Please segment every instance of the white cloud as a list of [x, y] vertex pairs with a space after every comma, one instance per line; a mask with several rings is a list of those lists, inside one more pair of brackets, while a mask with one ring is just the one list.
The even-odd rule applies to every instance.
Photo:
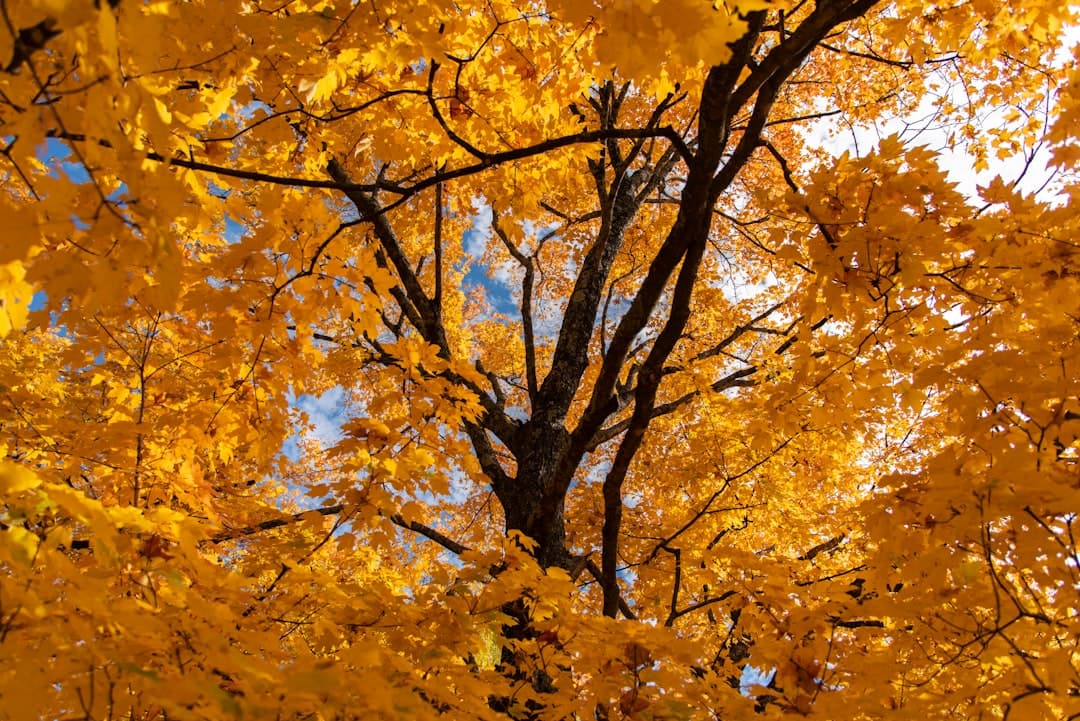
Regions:
[[486, 203], [478, 203], [471, 228], [465, 232], [462, 242], [465, 252], [474, 260], [479, 259], [486, 249], [488, 241], [491, 234], [492, 208]]
[[312, 442], [324, 449], [333, 445], [342, 437], [340, 426], [343, 420], [343, 412], [345, 408], [344, 389], [340, 387], [334, 387], [318, 396], [303, 394], [293, 399], [293, 406], [307, 416], [310, 427], [290, 438], [286, 445], [285, 451], [288, 456], [299, 455], [300, 442]]

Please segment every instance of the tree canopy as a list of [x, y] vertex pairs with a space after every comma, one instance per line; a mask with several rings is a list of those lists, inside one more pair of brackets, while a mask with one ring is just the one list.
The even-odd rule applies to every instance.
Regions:
[[1071, 206], [1080, 196], [1080, 76], [1073, 9], [1057, 0], [91, 0], [0, 0], [0, 720], [625, 719], [1046, 719], [1080, 719], [1080, 217]]

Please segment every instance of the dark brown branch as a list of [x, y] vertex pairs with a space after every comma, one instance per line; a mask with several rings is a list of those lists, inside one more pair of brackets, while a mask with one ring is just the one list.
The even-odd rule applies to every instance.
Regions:
[[[616, 408], [614, 392], [628, 353], [639, 333], [646, 325], [677, 267], [682, 262], [687, 272], [680, 273], [678, 285], [690, 283], [684, 290], [687, 302], [710, 228], [715, 195], [711, 192], [716, 184], [713, 176], [721, 161], [727, 138], [727, 99], [743, 67], [749, 58], [765, 13], [751, 13], [749, 20], [750, 32], [733, 45], [733, 60], [727, 65], [710, 69], [703, 88], [699, 121], [699, 147], [690, 167], [676, 219], [618, 325], [601, 367], [585, 412], [559, 455], [554, 471], [535, 514], [541, 519], [554, 519], [575, 472], [597, 428]], [[673, 346], [681, 332], [681, 307], [673, 306], [668, 326], [673, 331], [678, 326], [678, 334], [666, 340]], [[632, 428], [632, 433], [624, 437], [625, 451], [631, 458], [642, 440]], [[638, 423], [646, 423], [650, 409], [635, 403], [635, 413], [642, 414]], [[638, 383], [643, 402], [651, 382], [643, 386]], [[613, 613], [612, 598], [605, 600], [605, 612]], [[609, 484], [608, 497], [613, 498], [619, 493]], [[746, 158], [741, 156], [735, 161], [740, 167]], [[667, 354], [653, 356], [662, 363]], [[612, 574], [612, 568], [604, 568], [606, 574]], [[621, 461], [629, 464], [629, 456]]]
[[325, 516], [342, 513], [345, 509], [344, 504], [334, 504], [277, 518], [271, 519], [249, 526], [237, 529], [232, 529], [216, 534], [209, 539], [211, 543], [217, 544], [295, 523], [303, 521], [305, 517], [313, 513]]
[[824, 111], [782, 118], [771, 120], [766, 123], [766, 127], [770, 127], [778, 125], [802, 122], [808, 120], [816, 120], [841, 114], [843, 111], [839, 109]]
[[815, 546], [799, 557], [797, 560], [807, 561], [812, 560], [821, 553], [831, 551], [838, 547], [846, 538], [846, 534], [841, 534]]
[[[592, 559], [587, 559], [585, 567], [598, 583], [602, 583], [602, 574], [600, 569]], [[619, 610], [626, 619], [631, 620], [636, 620], [636, 616], [623, 598], [619, 597]]]
[[719, 596], [713, 597], [709, 597], [686, 607], [670, 613], [668, 618], [665, 622], [666, 627], [673, 625], [674, 621], [683, 616], [731, 598], [738, 593], [734, 590], [728, 590]]
[[[466, 434], [469, 438], [481, 467], [481, 469], [490, 480], [495, 491], [500, 492], [509, 487], [511, 478], [502, 465], [484, 425], [473, 423], [465, 423]], [[488, 423], [491, 419], [485, 418], [483, 423]]]
[[[562, 423], [588, 366], [588, 355], [582, 351], [588, 344], [594, 332], [604, 291], [612, 266], [626, 234], [647, 195], [664, 183], [675, 162], [674, 153], [666, 154], [655, 168], [641, 167], [632, 171], [631, 167], [643, 152], [645, 138], [637, 138], [625, 155], [620, 153], [618, 143], [609, 139], [606, 152], [611, 159], [613, 179], [609, 188], [602, 183], [604, 168], [596, 167], [601, 209], [601, 224], [596, 238], [582, 261], [564, 313], [551, 362], [551, 369], [541, 386], [534, 413], [545, 424]], [[628, 84], [617, 93], [610, 84], [604, 86], [598, 104], [604, 126], [614, 125], [620, 105], [628, 90]], [[654, 128], [675, 101], [670, 93], [653, 111], [645, 127]]]
[[696, 360], [703, 360], [720, 354], [728, 347], [740, 338], [744, 334], [751, 331], [761, 332], [761, 329], [757, 328], [756, 324], [762, 321], [781, 307], [783, 303], [782, 301], [776, 303], [750, 319], [745, 323], [735, 328], [728, 336], [712, 347], [697, 354], [694, 358]]
[[[784, 331], [757, 327], [756, 324], [778, 309], [782, 305], [780, 301], [732, 331], [725, 339], [711, 348], [696, 355], [695, 360], [705, 359], [717, 355], [743, 335], [751, 331], [762, 333], [784, 334]], [[710, 388], [714, 393], [736, 387], [750, 387], [756, 385], [755, 381], [746, 379], [760, 369], [755, 365], [731, 373], [712, 383]], [[629, 427], [630, 419], [627, 418], [606, 428], [598, 429], [590, 441], [588, 449], [590, 452], [602, 444], [621, 434]], [[699, 395], [700, 391], [694, 390], [676, 399], [656, 406], [651, 413], [651, 418], [656, 418], [670, 413]], [[680, 369], [664, 369], [665, 374]], [[620, 392], [620, 397], [625, 393]]]
[[[370, 193], [351, 189], [345, 194], [355, 206], [362, 219], [371, 223], [382, 250], [393, 267], [402, 285], [409, 302], [419, 313], [420, 325], [417, 329], [426, 341], [442, 349], [446, 348], [446, 339], [431, 300], [425, 294], [399, 239], [387, 218], [385, 210]], [[331, 177], [342, 185], [353, 185], [347, 173], [335, 158], [328, 163], [327, 169]]]
[[[450, 349], [442, 319], [433, 300], [426, 295], [400, 240], [387, 218], [387, 207], [379, 204], [371, 193], [355, 190], [345, 192], [365, 221], [371, 222], [381, 250], [397, 274], [404, 292], [403, 309], [425, 341], [437, 347], [441, 356], [449, 360]], [[453, 382], [459, 383], [475, 393], [485, 411], [484, 426], [496, 433], [503, 442], [509, 444], [516, 436], [517, 426], [506, 415], [500, 404], [481, 388], [454, 373], [446, 372], [446, 377]], [[483, 469], [496, 485], [507, 480], [483, 428], [468, 423], [467, 430]], [[331, 176], [344, 185], [351, 185], [348, 174], [336, 160], [331, 160], [327, 167]], [[415, 309], [413, 315], [408, 315], [409, 306]], [[445, 177], [437, 173], [435, 180]]]
[[[226, 177], [291, 187], [319, 188], [344, 192], [369, 192], [384, 191], [400, 196], [393, 204], [384, 208], [384, 212], [397, 206], [401, 201], [438, 184], [477, 174], [501, 164], [545, 154], [553, 150], [580, 144], [591, 144], [613, 138], [662, 138], [668, 140], [685, 160], [692, 157], [682, 138], [674, 128], [665, 126], [657, 129], [633, 128], [616, 128], [605, 130], [590, 130], [541, 142], [533, 145], [484, 155], [484, 160], [437, 174], [407, 186], [380, 180], [370, 183], [357, 183], [277, 175], [216, 165], [182, 157], [169, 158], [155, 152], [146, 153], [146, 159], [153, 161]], [[78, 142], [87, 140], [85, 135], [60, 130], [48, 131], [45, 135]], [[109, 141], [99, 140], [98, 144], [104, 147], [112, 147]]]
[[746, 128], [732, 152], [731, 156], [717, 174], [710, 188], [711, 206], [720, 195], [727, 190], [759, 144], [759, 139], [767, 121], [773, 105], [786, 78], [781, 75], [770, 80], [759, 90], [755, 104]]
[[[347, 507], [343, 504], [334, 504], [277, 518], [271, 519], [243, 528], [226, 530], [209, 538], [211, 543], [217, 544], [300, 522], [314, 513], [324, 516], [342, 514]], [[468, 548], [429, 526], [415, 521], [406, 521], [400, 514], [396, 513], [386, 517], [394, 524], [422, 535], [458, 555], [468, 550]], [[72, 543], [72, 548], [84, 548], [89, 546], [89, 540]]]
[[[751, 366], [733, 372], [714, 382], [710, 386], [711, 392], [721, 392], [730, 388], [743, 387], [751, 387], [758, 385], [756, 381], [746, 379], [759, 370], [758, 366]], [[631, 419], [628, 417], [609, 426], [598, 430], [590, 440], [588, 449], [590, 452], [610, 440], [622, 434], [629, 427]], [[686, 393], [675, 399], [655, 406], [650, 412], [650, 420], [673, 412], [701, 394], [699, 390], [694, 390]]]
[[861, 16], [877, 4], [881, 0], [849, 0], [825, 3], [820, 1], [807, 19], [770, 51], [732, 95], [731, 104], [734, 109], [740, 108], [769, 81], [775, 78], [786, 78], [800, 66], [818, 44], [824, 40], [832, 29], [843, 23]]
[[489, 155], [480, 150], [456, 133], [448, 124], [438, 107], [433, 91], [434, 79], [440, 66], [433, 58], [430, 62], [426, 94], [429, 107], [434, 118], [448, 138], [472, 155], [482, 161], [486, 161]]
[[835, 627], [851, 629], [862, 628], [885, 628], [885, 623], [877, 619], [852, 619], [848, 620], [835, 618], [831, 620]]
[[453, 540], [444, 534], [424, 524], [414, 521], [407, 521], [399, 514], [394, 514], [388, 517], [394, 524], [417, 533], [437, 543], [457, 555], [459, 555], [469, 550], [468, 547]]
[[48, 42], [61, 33], [56, 20], [48, 17], [31, 26], [16, 30], [7, 16], [6, 6], [4, 12], [5, 21], [13, 43], [12, 48], [12, 57], [2, 71], [11, 74], [16, 74], [24, 62], [29, 64], [32, 53], [45, 49]]
[[[884, 57], [874, 52], [863, 52], [834, 46], [828, 43], [822, 42], [819, 46], [833, 53], [855, 57], [900, 68], [907, 71], [919, 64], [912, 60], [903, 61]], [[927, 58], [920, 63], [928, 65], [947, 63], [958, 60], [961, 56], [956, 52], [937, 58]]]
[[[343, 119], [377, 104], [398, 96], [407, 95], [425, 95], [424, 91], [416, 89], [399, 89], [384, 92], [378, 96], [355, 106], [337, 109], [332, 113], [322, 114], [313, 113], [302, 107], [296, 107], [270, 113], [263, 116], [242, 127], [231, 135], [202, 138], [202, 143], [219, 142], [230, 142], [272, 120], [283, 117], [287, 119], [291, 116], [298, 116], [321, 123], [330, 123]], [[236, 48], [230, 48], [219, 55], [231, 52]]]
[[443, 323], [443, 274], [444, 270], [443, 251], [443, 185], [440, 183], [435, 186], [435, 200], [434, 243], [434, 291], [432, 303], [435, 316], [436, 325], [441, 327]]
[[610, 308], [610, 304], [618, 284], [626, 280], [640, 269], [636, 264], [634, 266], [615, 278], [608, 284], [608, 288], [601, 313], [599, 324], [599, 334], [600, 354], [602, 359], [607, 353], [607, 343], [606, 332], [608, 321], [608, 315]]
[[[786, 184], [797, 194], [801, 194], [801, 189], [795, 180], [785, 157], [768, 141], [763, 141], [760, 145], [769, 151], [780, 166]], [[832, 231], [822, 222], [814, 214], [808, 204], [804, 204], [803, 209], [815, 224], [831, 249], [837, 249], [838, 243]]]
[[604, 613], [613, 617], [617, 609], [617, 599], [609, 596], [609, 587], [615, 583], [619, 531], [622, 513], [621, 489], [631, 463], [642, 443], [649, 424], [662, 375], [663, 366], [682, 334], [690, 314], [690, 303], [705, 245], [703, 237], [690, 247], [684, 259], [676, 285], [668, 319], [643, 364], [634, 396], [634, 408], [629, 425], [603, 483], [604, 521], [602, 532], [602, 558], [601, 567], [604, 577], [603, 585], [605, 594]]
[[[605, 591], [604, 614], [612, 617], [616, 612], [615, 601], [609, 594], [614, 584], [619, 527], [621, 523], [621, 486], [633, 458], [640, 447], [649, 422], [661, 376], [661, 368], [681, 334], [689, 315], [689, 304], [709, 227], [710, 212], [704, 221], [697, 220], [699, 229], [688, 247], [675, 289], [668, 320], [649, 353], [635, 393], [635, 406], [631, 420], [604, 483], [603, 494], [605, 510], [602, 557], [603, 586]], [[708, 184], [707, 208], [711, 208], [716, 198], [729, 187], [756, 147], [762, 130], [784, 79], [801, 61], [801, 57], [788, 71], [771, 77], [760, 87], [748, 126], [725, 165]], [[725, 124], [717, 138], [726, 138], [726, 120], [728, 108], [722, 105], [711, 113], [725, 120]], [[702, 96], [702, 134], [706, 129], [706, 102], [711, 98]], [[731, 83], [730, 77], [721, 72], [717, 76], [721, 85]], [[759, 13], [754, 22], [759, 29], [764, 16]], [[756, 38], [756, 33], [750, 33], [750, 43]], [[695, 171], [702, 165], [691, 169], [691, 180]], [[732, 49], [737, 57], [739, 47]], [[687, 193], [692, 186], [688, 179]]]
[[672, 586], [669, 615], [665, 621], [665, 626], [670, 628], [677, 616], [678, 599], [681, 590], [682, 576], [681, 549], [677, 548], [672, 548], [665, 545], [661, 547], [673, 556], [675, 565]]
[[861, 564], [852, 568], [832, 574], [817, 578], [808, 580], [796, 581], [794, 585], [801, 587], [805, 587], [839, 578], [866, 570], [866, 564]]
[[763, 140], [760, 145], [768, 150], [780, 166], [782, 174], [787, 185], [796, 193], [801, 193], [800, 187], [795, 181], [786, 158], [779, 152], [771, 142]]
[[538, 393], [534, 323], [532, 315], [532, 298], [535, 279], [535, 268], [532, 258], [528, 257], [515, 246], [499, 223], [498, 211], [493, 208], [491, 225], [495, 233], [511, 255], [523, 269], [522, 292], [520, 308], [526, 369], [526, 383], [531, 403], [535, 404]]

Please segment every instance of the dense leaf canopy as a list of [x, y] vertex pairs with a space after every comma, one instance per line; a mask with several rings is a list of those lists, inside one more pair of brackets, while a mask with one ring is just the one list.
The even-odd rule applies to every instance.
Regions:
[[1080, 184], [1080, 84], [1072, 9], [1057, 0], [39, 0], [0, 0], [0, 719], [139, 720], [193, 719], [755, 719], [789, 714], [824, 719], [1080, 719], [1080, 342]]

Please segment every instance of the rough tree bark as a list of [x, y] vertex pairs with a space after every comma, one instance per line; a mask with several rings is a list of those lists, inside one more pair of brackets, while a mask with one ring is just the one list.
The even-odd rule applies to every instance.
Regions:
[[[519, 531], [536, 542], [535, 556], [542, 567], [559, 566], [577, 574], [588, 566], [602, 586], [604, 615], [631, 614], [620, 596], [617, 566], [623, 498], [621, 486], [654, 417], [671, 411], [683, 400], [656, 405], [665, 365], [685, 329], [699, 268], [712, 227], [716, 200], [727, 190], [759, 147], [773, 104], [785, 83], [811, 53], [836, 27], [868, 12], [878, 0], [819, 0], [813, 12], [798, 26], [785, 29], [783, 13], [755, 12], [746, 16], [747, 33], [731, 46], [730, 61], [710, 69], [697, 105], [697, 128], [680, 138], [664, 125], [666, 111], [686, 97], [671, 95], [656, 106], [642, 133], [636, 136], [620, 126], [620, 107], [632, 87], [608, 82], [590, 99], [595, 126], [590, 137], [602, 143], [603, 154], [589, 167], [595, 181], [600, 228], [583, 258], [562, 319], [547, 375], [536, 379], [535, 347], [527, 347], [529, 407], [525, 420], [512, 419], [504, 406], [495, 377], [490, 391], [455, 376], [477, 394], [486, 412], [464, 430], [504, 512], [506, 531]], [[618, 322], [595, 380], [584, 382], [587, 358], [614, 260], [644, 201], [658, 189], [677, 192], [677, 215]], [[439, 309], [438, 288], [430, 298], [413, 272], [417, 259], [407, 257], [376, 194], [357, 190], [347, 193], [361, 218], [370, 221], [379, 244], [379, 263], [392, 268], [401, 282], [394, 292], [403, 316], [426, 341], [438, 347], [446, 358], [451, 354]], [[602, 556], [600, 566], [575, 556], [567, 545], [564, 511], [567, 493], [587, 454], [601, 444], [617, 440], [619, 448], [603, 482]], [[527, 343], [533, 341], [530, 313], [533, 277], [527, 261], [503, 239], [526, 271], [521, 293]], [[527, 615], [521, 605], [508, 604], [504, 611], [516, 621], [504, 630], [508, 638], [530, 638]], [[643, 153], [646, 137], [668, 138], [669, 147], [650, 164]], [[745, 384], [757, 368], [716, 381], [717, 389]], [[643, 330], [656, 321], [661, 329], [644, 349], [637, 345]], [[567, 424], [572, 402], [584, 398], [588, 403], [575, 424]], [[524, 673], [504, 651], [503, 671], [520, 680]], [[340, 165], [333, 163], [329, 173], [339, 185], [352, 182]], [[720, 348], [749, 327], [734, 328]], [[628, 152], [618, 140], [637, 137]], [[501, 461], [499, 453], [512, 455], [512, 464]], [[646, 359], [636, 363], [630, 356], [643, 352]], [[541, 692], [544, 680], [528, 679]]]

